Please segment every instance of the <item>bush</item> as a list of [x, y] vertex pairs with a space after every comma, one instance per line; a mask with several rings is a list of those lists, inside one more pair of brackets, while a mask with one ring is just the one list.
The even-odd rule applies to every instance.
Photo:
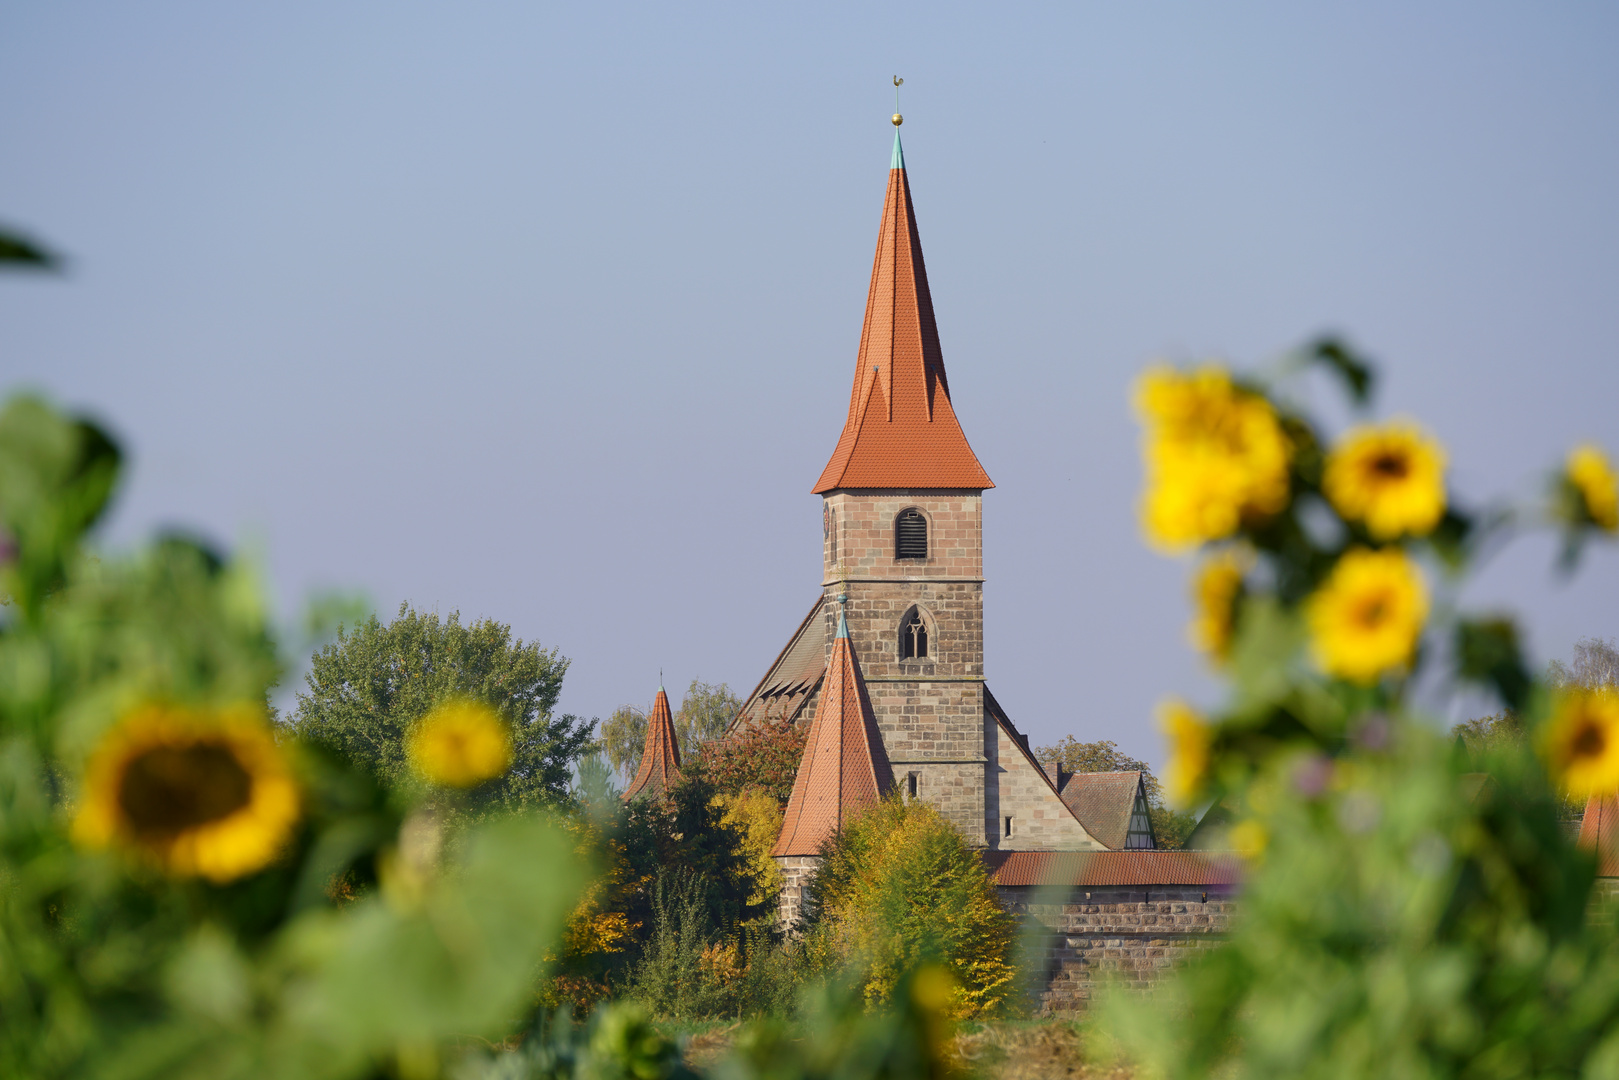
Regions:
[[980, 856], [961, 833], [933, 807], [894, 795], [851, 822], [822, 850], [822, 864], [812, 880], [807, 908], [806, 947], [821, 970], [850, 969], [869, 1005], [887, 1005], [905, 974], [934, 961], [955, 975], [951, 1009], [961, 1018], [996, 1014], [1009, 1004], [1013, 986], [1013, 921], [1000, 904]]

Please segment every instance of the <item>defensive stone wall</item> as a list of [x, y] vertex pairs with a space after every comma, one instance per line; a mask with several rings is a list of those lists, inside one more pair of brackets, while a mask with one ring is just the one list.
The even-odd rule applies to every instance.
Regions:
[[1062, 903], [1044, 903], [1037, 886], [998, 887], [1003, 905], [1022, 922], [1035, 921], [1049, 932], [1032, 954], [1044, 960], [1044, 972], [1032, 991], [1042, 1014], [1070, 1014], [1087, 1012], [1098, 992], [1106, 985], [1137, 991], [1150, 989], [1167, 971], [1184, 964], [1200, 950], [1216, 946], [1226, 936], [1236, 904], [1227, 888], [1174, 886], [1076, 887]]

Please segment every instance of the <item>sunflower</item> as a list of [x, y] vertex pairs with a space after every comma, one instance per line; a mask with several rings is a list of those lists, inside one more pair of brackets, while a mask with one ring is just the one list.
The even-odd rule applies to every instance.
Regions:
[[1170, 743], [1170, 759], [1165, 771], [1165, 785], [1172, 801], [1186, 806], [1202, 791], [1208, 776], [1213, 731], [1209, 724], [1185, 702], [1178, 699], [1170, 699], [1159, 707], [1159, 727]]
[[1227, 842], [1231, 850], [1247, 862], [1258, 862], [1262, 857], [1269, 844], [1269, 831], [1258, 821], [1250, 818], [1239, 822], [1231, 827], [1227, 834]]
[[1427, 590], [1415, 564], [1400, 549], [1352, 549], [1341, 558], [1324, 584], [1307, 602], [1307, 615], [1315, 657], [1322, 669], [1335, 676], [1361, 683], [1373, 683], [1382, 673], [1408, 665], [1413, 655], [1429, 609]]
[[1232, 535], [1243, 523], [1266, 519], [1284, 508], [1288, 500], [1290, 444], [1270, 403], [1260, 396], [1237, 388], [1226, 371], [1212, 366], [1187, 373], [1160, 366], [1146, 372], [1136, 384], [1136, 408], [1147, 429], [1144, 453], [1147, 487], [1141, 509], [1144, 532], [1152, 544], [1171, 550]]
[[1566, 480], [1570, 487], [1577, 493], [1592, 523], [1609, 532], [1619, 531], [1619, 480], [1612, 465], [1600, 448], [1592, 444], [1584, 444], [1571, 451], [1566, 462]]
[[433, 783], [455, 787], [470, 788], [501, 774], [512, 762], [512, 744], [506, 725], [496, 711], [479, 701], [455, 700], [438, 707], [422, 719], [412, 734], [408, 748], [411, 762], [418, 773]]
[[1570, 794], [1586, 798], [1611, 794], [1619, 790], [1619, 697], [1611, 688], [1597, 690], [1576, 690], [1561, 696], [1548, 723], [1542, 730], [1540, 742], [1542, 752], [1554, 776]]
[[1443, 480], [1447, 457], [1441, 445], [1413, 423], [1398, 420], [1382, 426], [1363, 426], [1352, 429], [1326, 457], [1322, 490], [1344, 520], [1363, 523], [1370, 534], [1378, 540], [1390, 540], [1404, 534], [1424, 535], [1434, 529], [1447, 507]]
[[1234, 630], [1235, 603], [1242, 589], [1244, 576], [1252, 560], [1250, 553], [1243, 549], [1227, 549], [1210, 556], [1199, 568], [1192, 582], [1192, 596], [1196, 613], [1188, 628], [1194, 646], [1217, 661], [1224, 661], [1229, 654]]
[[167, 705], [147, 705], [128, 714], [105, 735], [91, 756], [83, 780], [82, 800], [73, 824], [74, 840], [87, 847], [117, 846], [147, 856], [174, 876], [202, 876], [220, 884], [254, 872], [276, 859], [300, 814], [299, 790], [287, 762], [260, 711], [247, 705], [219, 710], [189, 710]]

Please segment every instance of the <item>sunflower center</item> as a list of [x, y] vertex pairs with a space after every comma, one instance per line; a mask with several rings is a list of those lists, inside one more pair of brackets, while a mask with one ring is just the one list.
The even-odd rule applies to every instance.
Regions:
[[1370, 465], [1371, 471], [1381, 479], [1390, 480], [1397, 480], [1406, 478], [1409, 473], [1409, 462], [1405, 455], [1389, 452], [1380, 454], [1371, 460]]
[[1572, 742], [1571, 749], [1574, 758], [1591, 758], [1600, 757], [1606, 748], [1607, 742], [1606, 735], [1599, 724], [1588, 722], [1582, 726], [1579, 732]]
[[229, 748], [220, 744], [197, 743], [189, 745], [156, 747], [131, 760], [125, 771], [117, 793], [120, 807], [138, 834], [173, 834], [223, 819], [248, 804], [253, 780]]
[[1387, 598], [1381, 595], [1369, 597], [1363, 601], [1358, 611], [1359, 621], [1365, 628], [1373, 629], [1379, 626], [1388, 615], [1390, 606]]

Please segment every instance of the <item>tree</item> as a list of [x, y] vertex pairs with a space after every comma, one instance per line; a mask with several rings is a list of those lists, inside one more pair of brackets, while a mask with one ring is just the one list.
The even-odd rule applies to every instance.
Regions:
[[1124, 755], [1113, 741], [1079, 742], [1070, 735], [1064, 737], [1056, 745], [1036, 748], [1035, 757], [1042, 762], [1056, 761], [1064, 771], [1074, 773], [1142, 771], [1155, 838], [1159, 848], [1181, 849], [1197, 822], [1195, 815], [1171, 808], [1165, 800], [1161, 783], [1146, 762]]
[[591, 748], [594, 723], [571, 715], [551, 716], [569, 662], [555, 651], [513, 638], [509, 626], [485, 618], [463, 626], [457, 611], [444, 620], [402, 604], [394, 621], [385, 627], [374, 615], [316, 653], [289, 725], [296, 734], [365, 767], [385, 783], [398, 784], [407, 779], [406, 739], [414, 723], [439, 703], [453, 697], [469, 697], [490, 704], [511, 726], [514, 761], [506, 773], [476, 791], [481, 804], [510, 806], [555, 804], [567, 798], [573, 763]]
[[812, 958], [829, 968], [851, 967], [869, 1004], [886, 1006], [906, 973], [927, 962], [941, 963], [959, 980], [952, 993], [952, 1011], [962, 1018], [996, 1014], [1013, 994], [1013, 919], [1001, 905], [980, 856], [962, 833], [930, 805], [892, 795], [846, 825], [822, 847], [822, 863], [810, 884], [805, 943]]
[[1619, 648], [1614, 641], [1597, 638], [1582, 638], [1574, 644], [1572, 666], [1566, 666], [1555, 660], [1549, 663], [1546, 677], [1548, 684], [1557, 689], [1576, 687], [1587, 689], [1619, 689]]
[[767, 720], [762, 722], [742, 724], [728, 736], [702, 743], [689, 769], [708, 775], [721, 795], [736, 796], [755, 792], [769, 795], [783, 807], [789, 799], [807, 739], [807, 730], [795, 723]]
[[678, 713], [675, 718], [675, 726], [683, 754], [696, 754], [700, 746], [722, 736], [742, 705], [742, 701], [730, 689], [727, 683], [709, 684], [693, 678], [683, 699]]
[[599, 741], [611, 768], [621, 776], [632, 777], [638, 769], [644, 750], [649, 711], [626, 704], [618, 707], [599, 727]]

